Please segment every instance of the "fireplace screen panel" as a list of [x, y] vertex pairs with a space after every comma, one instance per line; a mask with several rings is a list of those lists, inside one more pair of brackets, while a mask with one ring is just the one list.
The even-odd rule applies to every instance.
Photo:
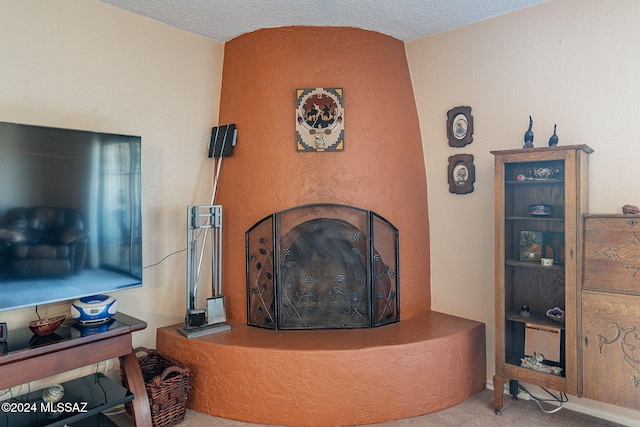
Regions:
[[324, 204], [303, 206], [271, 215], [253, 226], [246, 234], [247, 256], [247, 288], [248, 324], [275, 329], [314, 329], [357, 328], [377, 326], [399, 320], [398, 275], [398, 230], [377, 214], [349, 206]]
[[379, 326], [399, 320], [399, 280], [398, 273], [399, 269], [398, 246], [398, 232], [387, 220], [372, 212], [371, 216], [372, 220], [372, 242], [371, 246], [373, 251], [371, 256], [372, 264], [372, 289], [373, 313], [372, 322], [373, 326]]
[[273, 224], [274, 214], [255, 224], [246, 234], [246, 248], [252, 248], [251, 255], [247, 255], [247, 295], [249, 324], [275, 329], [277, 325], [275, 314], [275, 280], [273, 255], [274, 251], [273, 234]]

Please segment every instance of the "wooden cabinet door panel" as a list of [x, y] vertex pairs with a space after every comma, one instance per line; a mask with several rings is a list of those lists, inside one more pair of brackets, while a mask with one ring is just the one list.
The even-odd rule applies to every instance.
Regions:
[[590, 215], [585, 217], [585, 238], [584, 263], [585, 267], [583, 288], [587, 289], [630, 293], [640, 295], [640, 215], [624, 215], [608, 216]]
[[633, 409], [640, 409], [640, 296], [587, 291], [582, 292], [583, 325], [583, 397]]

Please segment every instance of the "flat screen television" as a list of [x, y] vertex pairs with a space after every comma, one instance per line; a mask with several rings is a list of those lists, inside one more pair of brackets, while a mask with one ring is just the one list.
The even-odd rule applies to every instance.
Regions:
[[141, 137], [12, 123], [0, 122], [0, 311], [40, 305], [142, 286], [142, 256]]

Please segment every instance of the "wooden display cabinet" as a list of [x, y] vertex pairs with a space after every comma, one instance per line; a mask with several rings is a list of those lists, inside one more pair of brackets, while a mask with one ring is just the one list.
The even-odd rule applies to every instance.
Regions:
[[[519, 381], [574, 395], [578, 392], [578, 376], [579, 356], [578, 347], [580, 304], [579, 296], [582, 266], [582, 217], [588, 208], [588, 155], [594, 151], [586, 145], [573, 145], [513, 150], [491, 151], [495, 156], [495, 263], [496, 373], [494, 377], [494, 408], [497, 414], [501, 411], [504, 386], [507, 381]], [[520, 366], [527, 347], [527, 326], [531, 328], [560, 329], [559, 361], [544, 360], [542, 370]], [[546, 315], [547, 310], [557, 307], [565, 311], [564, 322], [553, 320]], [[551, 205], [551, 212], [543, 215], [531, 215], [529, 205]], [[553, 265], [542, 265], [541, 258], [553, 259]], [[521, 313], [522, 306], [527, 306], [530, 314], [524, 317]], [[555, 343], [542, 343], [548, 348]]]

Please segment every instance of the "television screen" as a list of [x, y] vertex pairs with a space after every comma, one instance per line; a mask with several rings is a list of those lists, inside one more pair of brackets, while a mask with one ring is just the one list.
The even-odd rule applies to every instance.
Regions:
[[141, 137], [0, 122], [0, 311], [44, 304], [135, 287], [142, 285], [141, 178]]

